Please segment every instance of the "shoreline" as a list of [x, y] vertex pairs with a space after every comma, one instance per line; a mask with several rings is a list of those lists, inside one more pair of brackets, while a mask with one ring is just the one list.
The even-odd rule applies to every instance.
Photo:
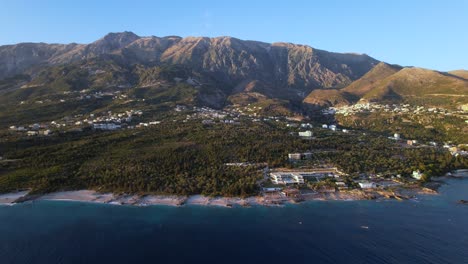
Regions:
[[281, 206], [287, 204], [295, 204], [307, 201], [349, 201], [372, 200], [407, 200], [413, 198], [417, 195], [434, 195], [439, 193], [437, 191], [423, 187], [416, 188], [378, 189], [361, 190], [357, 189], [352, 190], [329, 192], [309, 192], [303, 193], [298, 197], [287, 197], [278, 192], [244, 198], [236, 197], [209, 197], [201, 195], [180, 196], [174, 195], [146, 195], [101, 193], [91, 190], [62, 191], [40, 195], [28, 195], [28, 191], [24, 191], [4, 194], [0, 194], [0, 205], [13, 205], [19, 203], [31, 201], [64, 201], [94, 203], [116, 205], [139, 206], [139, 207], [163, 205], [176, 207], [186, 205], [228, 207], [272, 206]]

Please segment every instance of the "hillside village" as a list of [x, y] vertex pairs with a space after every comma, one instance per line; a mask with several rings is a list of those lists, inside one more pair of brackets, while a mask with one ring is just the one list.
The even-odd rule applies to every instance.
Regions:
[[[98, 113], [91, 113], [76, 115], [72, 117], [66, 116], [59, 120], [30, 124], [13, 124], [8, 127], [10, 131], [29, 136], [49, 136], [55, 133], [74, 132], [81, 132], [85, 129], [91, 129], [97, 131], [142, 128], [160, 124], [162, 122], [181, 122], [198, 121], [205, 125], [211, 125], [219, 123], [228, 124], [239, 124], [243, 122], [274, 122], [278, 125], [288, 128], [290, 135], [296, 135], [303, 138], [313, 138], [313, 131], [314, 125], [309, 122], [301, 122], [289, 117], [279, 116], [264, 116], [255, 114], [256, 106], [240, 108], [234, 107], [219, 110], [208, 107], [203, 107], [180, 105], [175, 106], [173, 120], [149, 120], [143, 115], [143, 111], [131, 109], [124, 112], [116, 113], [110, 111]], [[320, 111], [325, 116], [342, 115], [346, 116], [361, 113], [381, 111], [394, 113], [437, 114], [449, 116], [456, 115], [465, 118], [468, 124], [468, 113], [462, 110], [454, 111], [438, 108], [426, 108], [422, 106], [411, 106], [407, 104], [382, 105], [374, 103], [359, 104], [354, 105], [327, 108]], [[398, 143], [403, 147], [442, 147], [455, 155], [468, 156], [463, 144], [457, 146], [448, 142], [422, 142], [417, 139], [405, 139], [396, 133], [387, 137]], [[349, 134], [363, 133], [347, 128], [342, 128], [335, 124], [315, 124], [316, 129], [321, 129]], [[115, 99], [128, 98], [120, 92], [107, 94], [81, 95], [75, 99], [80, 100], [93, 96], [98, 99], [104, 96], [111, 96]], [[80, 94], [87, 92], [81, 90]]]
[[406, 104], [385, 104], [385, 105], [377, 103], [361, 102], [351, 105], [330, 107], [322, 110], [323, 114], [329, 115], [340, 114], [345, 116], [350, 115], [357, 113], [364, 113], [369, 112], [371, 113], [380, 111], [387, 112], [391, 112], [397, 114], [409, 113], [416, 114], [438, 114], [446, 116], [453, 116], [451, 115], [459, 116], [464, 118], [468, 124], [468, 112], [464, 109], [453, 110], [436, 107], [428, 107]]

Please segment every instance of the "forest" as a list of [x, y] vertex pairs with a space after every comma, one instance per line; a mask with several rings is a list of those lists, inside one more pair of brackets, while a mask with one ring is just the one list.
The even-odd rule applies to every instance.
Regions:
[[353, 131], [352, 133], [335, 133], [319, 128], [313, 128], [315, 139], [300, 139], [293, 131], [274, 122], [253, 122], [246, 120], [237, 125], [219, 123], [211, 125], [202, 125], [198, 119], [188, 122], [164, 122], [154, 127], [107, 132], [89, 130], [79, 133], [66, 132], [49, 137], [26, 137], [2, 136], [0, 143], [3, 159], [0, 163], [0, 193], [29, 188], [34, 193], [44, 193], [62, 190], [91, 189], [119, 193], [158, 194], [177, 194], [181, 195], [200, 194], [212, 196], [249, 196], [259, 192], [257, 181], [261, 179], [263, 166], [226, 166], [225, 163], [240, 162], [267, 163], [270, 168], [298, 166], [288, 162], [288, 153], [310, 151], [314, 153], [312, 160], [308, 161], [309, 166], [332, 165], [353, 176], [362, 173], [370, 173], [388, 175], [400, 174], [408, 178], [413, 170], [418, 169], [431, 176], [438, 175], [457, 168], [467, 168], [468, 160], [462, 157], [454, 157], [446, 151], [439, 148], [422, 147], [418, 148], [403, 148], [379, 133]]

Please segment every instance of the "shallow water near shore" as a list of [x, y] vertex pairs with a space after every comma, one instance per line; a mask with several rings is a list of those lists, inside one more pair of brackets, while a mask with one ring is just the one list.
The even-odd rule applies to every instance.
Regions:
[[139, 207], [73, 202], [43, 201], [0, 207], [0, 263], [191, 263], [195, 262], [212, 263], [435, 263], [466, 263], [468, 259], [468, 206], [456, 203], [462, 199], [468, 200], [468, 180], [450, 179], [440, 190], [440, 195], [421, 196], [417, 199], [406, 201], [314, 201], [280, 207], [224, 208], [219, 207], [191, 206], [178, 207], [162, 206]]

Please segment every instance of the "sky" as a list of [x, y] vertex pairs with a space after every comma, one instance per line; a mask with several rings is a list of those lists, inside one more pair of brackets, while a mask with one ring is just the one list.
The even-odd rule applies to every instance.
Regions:
[[23, 42], [69, 43], [90, 43], [110, 32], [131, 31], [141, 36], [166, 36], [170, 35], [187, 36], [231, 36], [236, 38], [269, 42], [288, 42], [307, 45], [328, 51], [364, 53], [377, 59], [390, 63], [406, 66], [414, 66], [445, 71], [459, 69], [468, 69], [468, 0], [439, 1], [431, 0], [313, 0], [247, 0], [226, 1], [194, 0], [155, 0], [151, 1], [137, 0], [126, 1], [114, 0], [81, 0], [77, 1], [57, 0], [0, 0], [0, 45], [12, 44]]

